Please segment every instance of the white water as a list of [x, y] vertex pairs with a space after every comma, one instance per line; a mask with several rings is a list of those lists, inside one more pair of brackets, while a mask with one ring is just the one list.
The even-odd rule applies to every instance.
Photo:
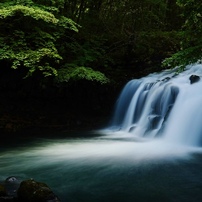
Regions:
[[187, 145], [192, 146], [200, 146], [202, 142], [202, 79], [194, 83], [190, 84], [190, 76], [195, 75], [202, 77], [202, 64], [196, 64], [187, 67], [185, 71], [179, 74], [176, 73], [176, 69], [171, 71], [167, 70], [160, 73], [150, 74], [149, 76], [136, 80], [130, 81], [124, 88], [117, 102], [114, 116], [111, 125], [108, 130], [108, 132], [113, 133], [121, 132], [126, 134], [128, 133], [142, 141], [159, 137], [166, 143]]

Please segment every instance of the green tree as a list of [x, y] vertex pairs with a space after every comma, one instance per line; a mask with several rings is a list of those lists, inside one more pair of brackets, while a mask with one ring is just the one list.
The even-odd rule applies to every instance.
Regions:
[[59, 30], [69, 29], [73, 31], [78, 31], [77, 26], [72, 20], [64, 17], [58, 18], [52, 13], [35, 4], [31, 1], [15, 1], [9, 2], [0, 3], [0, 60], [9, 62], [11, 64], [11, 68], [18, 69], [16, 68], [22, 67], [27, 68], [28, 75], [30, 75], [37, 70], [42, 71], [45, 76], [52, 75], [58, 75], [55, 67], [59, 62], [62, 58], [59, 54], [56, 45], [56, 40], [60, 37]]
[[[174, 0], [169, 1], [165, 0], [139, 0], [135, 1], [131, 0], [112, 0], [110, 1], [103, 1], [99, 15], [101, 19], [101, 27], [104, 23], [104, 28], [102, 28], [107, 33], [110, 44], [109, 49], [109, 54], [113, 58], [117, 58], [113, 60], [118, 62], [119, 65], [123, 66], [122, 71], [128, 71], [128, 74], [134, 74], [137, 72], [146, 71], [145, 73], [152, 71], [152, 67], [159, 66], [156, 68], [161, 69], [161, 61], [179, 49], [179, 41], [180, 35], [179, 30], [181, 26], [180, 10]], [[153, 70], [156, 71], [155, 67]]]
[[13, 68], [26, 68], [29, 76], [34, 72], [42, 72], [45, 76], [52, 75], [58, 75], [57, 81], [68, 81], [71, 79], [84, 79], [98, 81], [102, 83], [109, 81], [106, 76], [112, 79], [119, 80], [127, 75], [132, 75], [146, 70], [151, 71], [153, 66], [160, 66], [162, 60], [178, 50], [179, 48], [179, 39], [182, 35], [179, 29], [181, 22], [179, 15], [181, 8], [176, 5], [174, 0], [113, 0], [19, 0], [11, 1], [5, 0], [0, 2], [0, 61], [9, 65]]
[[[9, 63], [12, 69], [23, 68], [27, 70], [26, 76], [30, 76], [35, 72], [41, 72], [45, 76], [52, 76], [50, 75], [58, 76], [57, 81], [67, 81], [75, 76], [76, 79], [81, 78], [81, 79], [94, 80], [104, 83], [108, 81], [106, 77], [101, 73], [90, 68], [86, 67], [84, 63], [72, 65], [68, 65], [64, 58], [69, 57], [71, 58], [71, 54], [67, 51], [62, 51], [63, 43], [69, 44], [75, 41], [72, 37], [75, 32], [78, 32], [79, 25], [69, 18], [61, 14], [66, 2], [62, 0], [55, 1], [19, 0], [15, 1], [5, 1], [0, 3], [0, 61], [4, 63]], [[84, 76], [76, 76], [75, 72], [80, 72], [85, 72]], [[87, 68], [87, 70], [83, 71], [83, 68]]]
[[163, 63], [164, 66], [169, 66], [173, 67], [178, 66], [183, 70], [186, 65], [197, 62], [201, 62], [202, 54], [201, 55], [202, 43], [202, 5], [199, 1], [195, 0], [177, 0], [177, 3], [179, 7], [183, 10], [182, 14], [184, 19], [184, 23], [182, 27], [181, 38], [181, 46], [179, 51], [178, 51], [170, 57], [166, 59]]

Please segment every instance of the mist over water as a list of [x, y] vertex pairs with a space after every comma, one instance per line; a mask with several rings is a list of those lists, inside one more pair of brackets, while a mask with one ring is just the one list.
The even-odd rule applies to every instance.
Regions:
[[165, 144], [162, 140], [144, 141], [139, 141], [129, 136], [125, 139], [122, 134], [97, 136], [89, 138], [84, 137], [71, 139], [67, 138], [59, 139], [39, 139], [32, 142], [27, 142], [22, 146], [15, 148], [8, 147], [0, 152], [0, 181], [4, 181], [7, 176], [15, 176], [20, 179], [26, 179], [33, 178], [37, 181], [41, 181], [47, 183], [63, 202], [83, 201], [96, 202], [104, 201], [108, 202], [113, 201], [123, 202], [138, 201], [187, 201], [192, 202], [196, 201], [192, 195], [196, 195], [200, 199], [202, 199], [201, 189], [202, 185], [202, 177], [201, 173], [202, 165], [201, 161], [202, 155], [202, 149], [195, 147], [188, 147], [171, 144]]
[[202, 76], [202, 65], [195, 65], [189, 68], [184, 73], [176, 74], [175, 70], [171, 71], [167, 71], [157, 74], [152, 74], [142, 79], [130, 81], [123, 90], [117, 102], [115, 112], [109, 127], [103, 130], [91, 132], [90, 137], [82, 132], [74, 138], [40, 139], [29, 140], [21, 138], [22, 140], [13, 144], [0, 142], [0, 181], [5, 180], [9, 176], [15, 176], [22, 180], [30, 178], [47, 183], [63, 202], [115, 202], [129, 202], [133, 201], [144, 202], [152, 201], [157, 202], [163, 201], [166, 202], [197, 202], [202, 201], [202, 195], [201, 191], [202, 185], [202, 150], [201, 146], [202, 128], [202, 110], [201, 106], [202, 102], [202, 81], [190, 84], [190, 75]]

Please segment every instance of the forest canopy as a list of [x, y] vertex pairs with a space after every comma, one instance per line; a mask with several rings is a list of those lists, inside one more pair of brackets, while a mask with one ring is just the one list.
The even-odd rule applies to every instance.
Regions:
[[63, 83], [72, 80], [78, 80], [83, 79], [105, 83], [112, 81], [117, 82], [140, 76], [155, 71], [159, 71], [163, 68], [172, 67], [198, 61], [201, 57], [201, 15], [202, 7], [200, 3], [195, 0], [169, 0], [139, 0], [135, 1], [131, 0], [40, 0], [3, 0], [0, 4], [0, 61], [1, 65], [6, 67], [24, 71], [24, 77], [36, 75], [40, 76], [41, 78], [49, 76], [54, 77], [56, 82]]
[[182, 25], [181, 40], [180, 48], [175, 54], [171, 55], [171, 57], [166, 59], [163, 63], [166, 66], [180, 66], [183, 70], [186, 65], [197, 62], [201, 63], [202, 56], [201, 52], [202, 48], [202, 5], [199, 1], [195, 0], [177, 0], [177, 5], [181, 8], [182, 12], [181, 14], [184, 20]]

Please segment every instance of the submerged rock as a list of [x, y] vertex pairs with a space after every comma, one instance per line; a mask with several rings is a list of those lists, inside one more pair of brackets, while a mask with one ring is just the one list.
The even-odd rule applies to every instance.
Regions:
[[162, 117], [159, 115], [151, 115], [147, 117], [149, 118], [148, 119], [150, 124], [149, 127], [150, 125], [149, 129], [152, 130], [150, 129], [154, 130], [152, 129], [157, 129], [160, 121], [161, 121]]
[[26, 201], [33, 202], [58, 202], [60, 201], [58, 198], [46, 184], [41, 182], [36, 182], [35, 180], [31, 179], [23, 181], [22, 181], [19, 188], [17, 193], [19, 201], [24, 202], [28, 202]]
[[168, 77], [166, 77], [160, 81], [165, 82], [166, 82], [170, 80], [172, 78]]
[[201, 78], [197, 75], [191, 75], [189, 78], [191, 84], [198, 82], [200, 79]]

